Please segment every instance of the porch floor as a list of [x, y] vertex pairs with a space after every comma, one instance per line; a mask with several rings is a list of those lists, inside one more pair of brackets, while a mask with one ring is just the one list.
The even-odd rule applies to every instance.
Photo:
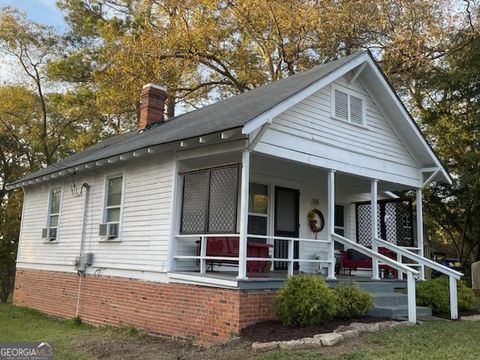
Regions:
[[[221, 287], [241, 289], [247, 290], [252, 289], [278, 289], [282, 287], [288, 276], [286, 271], [278, 271], [262, 273], [257, 273], [249, 274], [247, 279], [237, 279], [238, 271], [212, 271], [202, 274], [197, 271], [177, 271], [168, 274], [169, 278], [174, 282], [186, 283], [200, 285]], [[372, 282], [370, 271], [359, 271], [350, 275], [339, 274], [335, 280], [327, 280], [328, 283], [334, 286], [339, 282]], [[376, 280], [378, 282], [385, 282], [402, 284], [406, 281], [393, 278]]]

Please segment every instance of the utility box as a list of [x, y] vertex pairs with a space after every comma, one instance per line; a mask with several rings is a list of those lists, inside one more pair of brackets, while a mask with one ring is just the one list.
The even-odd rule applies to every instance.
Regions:
[[479, 261], [472, 264], [471, 267], [472, 284], [472, 288], [474, 291], [477, 297], [480, 297], [480, 261]]
[[76, 270], [81, 272], [85, 272], [87, 267], [91, 266], [93, 263], [94, 254], [92, 253], [86, 253], [86, 254], [76, 257], [74, 265]]

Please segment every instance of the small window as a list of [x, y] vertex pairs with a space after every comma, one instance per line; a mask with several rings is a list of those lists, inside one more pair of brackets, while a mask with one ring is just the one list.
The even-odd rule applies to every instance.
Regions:
[[[256, 235], [267, 235], [268, 231], [268, 185], [259, 184], [257, 183], [250, 183], [249, 188], [249, 201], [248, 224], [248, 233]], [[250, 238], [247, 240], [256, 242], [265, 243], [267, 239], [259, 238]]]
[[57, 231], [59, 224], [59, 220], [61, 203], [61, 199], [62, 189], [60, 188], [55, 188], [50, 190], [49, 203], [48, 227], [47, 234], [45, 234], [44, 238], [50, 241], [56, 240], [57, 236]]
[[[339, 235], [345, 237], [345, 209], [343, 205], [340, 205], [336, 204], [335, 206], [334, 227], [334, 232]], [[335, 250], [344, 250], [344, 245], [337, 242], [334, 244]]]
[[365, 101], [360, 97], [335, 88], [333, 88], [332, 110], [332, 114], [335, 118], [346, 121], [356, 124], [361, 125], [365, 125]]
[[105, 204], [104, 221], [107, 225], [108, 232], [107, 236], [110, 238], [114, 238], [118, 236], [118, 229], [120, 221], [121, 213], [122, 198], [123, 178], [122, 176], [115, 176], [107, 178]]

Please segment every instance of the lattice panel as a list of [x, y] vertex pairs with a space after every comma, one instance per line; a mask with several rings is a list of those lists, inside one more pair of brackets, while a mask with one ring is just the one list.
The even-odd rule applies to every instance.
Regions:
[[210, 198], [209, 221], [209, 232], [235, 232], [236, 228], [237, 200], [238, 196], [237, 192], [238, 184], [238, 167], [230, 167], [214, 170], [212, 169], [210, 181]]
[[[371, 247], [372, 243], [371, 216], [371, 209], [370, 204], [357, 204], [357, 242], [364, 246]], [[377, 231], [380, 235], [381, 224], [380, 213], [380, 204], [377, 204]]]
[[[377, 204], [378, 227], [377, 232], [381, 238], [387, 241], [400, 246], [413, 246], [414, 242], [413, 235], [414, 231], [413, 227], [415, 222], [412, 209], [412, 204], [410, 200], [392, 200], [390, 201], [382, 201]], [[357, 242], [365, 246], [372, 246], [371, 225], [371, 207], [369, 203], [357, 203]]]
[[185, 174], [184, 179], [183, 201], [182, 212], [182, 222], [181, 227], [183, 233], [201, 233], [205, 232], [205, 228], [207, 212], [208, 192], [208, 184], [209, 172], [198, 172], [198, 173]]

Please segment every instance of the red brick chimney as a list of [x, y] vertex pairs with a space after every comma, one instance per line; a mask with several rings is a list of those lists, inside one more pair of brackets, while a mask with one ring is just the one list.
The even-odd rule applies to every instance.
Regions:
[[140, 112], [139, 116], [138, 125], [139, 130], [142, 130], [154, 123], [159, 123], [164, 121], [165, 101], [167, 98], [166, 88], [153, 84], [148, 84], [142, 87], [140, 102]]

